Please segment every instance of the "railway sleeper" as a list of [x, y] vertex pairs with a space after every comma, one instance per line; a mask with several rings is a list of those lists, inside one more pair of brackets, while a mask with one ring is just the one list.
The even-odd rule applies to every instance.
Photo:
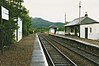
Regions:
[[70, 64], [55, 64], [55, 66], [73, 66]]

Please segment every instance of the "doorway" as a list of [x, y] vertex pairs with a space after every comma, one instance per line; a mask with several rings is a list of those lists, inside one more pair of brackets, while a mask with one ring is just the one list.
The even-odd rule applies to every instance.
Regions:
[[87, 40], [88, 36], [88, 28], [85, 28], [85, 37]]

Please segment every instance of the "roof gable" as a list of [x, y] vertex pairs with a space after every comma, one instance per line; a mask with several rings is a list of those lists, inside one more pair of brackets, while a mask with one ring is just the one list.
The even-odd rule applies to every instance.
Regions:
[[87, 17], [81, 21], [80, 24], [85, 24], [92, 23], [96, 22], [96, 21], [88, 17]]
[[80, 22], [79, 23], [79, 18], [77, 18], [65, 25], [66, 26], [71, 26], [75, 25], [88, 24], [94, 23], [98, 22], [92, 19], [87, 16], [85, 16], [80, 18]]

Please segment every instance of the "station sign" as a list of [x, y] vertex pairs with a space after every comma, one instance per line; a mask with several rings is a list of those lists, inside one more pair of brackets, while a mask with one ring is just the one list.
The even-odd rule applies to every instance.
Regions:
[[1, 5], [1, 9], [2, 19], [9, 20], [9, 11], [5, 8], [2, 6]]

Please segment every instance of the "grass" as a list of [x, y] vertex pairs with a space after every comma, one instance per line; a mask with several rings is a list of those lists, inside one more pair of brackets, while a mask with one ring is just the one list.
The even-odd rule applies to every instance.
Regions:
[[28, 36], [23, 38], [21, 41], [16, 44], [12, 45], [11, 45], [9, 49], [4, 49], [4, 53], [2, 55], [0, 52], [0, 66], [30, 66], [31, 61], [32, 57], [33, 46], [34, 40], [35, 38], [33, 37], [35, 37], [34, 34], [32, 34]]

